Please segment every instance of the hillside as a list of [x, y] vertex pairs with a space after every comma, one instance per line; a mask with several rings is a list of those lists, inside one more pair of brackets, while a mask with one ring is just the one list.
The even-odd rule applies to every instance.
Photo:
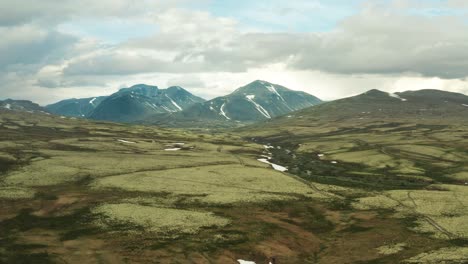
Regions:
[[468, 119], [468, 96], [461, 94], [435, 90], [428, 90], [410, 91], [392, 94], [376, 90], [370, 90], [368, 92], [355, 96], [324, 103], [320, 105], [307, 108], [271, 121], [269, 125], [278, 125], [306, 123], [313, 121], [363, 120], [396, 119], [404, 120], [413, 119], [421, 120], [430, 119], [448, 120], [459, 119]]
[[89, 115], [101, 102], [107, 98], [106, 96], [99, 96], [101, 97], [96, 97], [77, 99], [74, 98], [65, 100], [52, 104], [46, 106], [45, 108], [50, 112], [57, 115], [73, 117], [85, 117]]

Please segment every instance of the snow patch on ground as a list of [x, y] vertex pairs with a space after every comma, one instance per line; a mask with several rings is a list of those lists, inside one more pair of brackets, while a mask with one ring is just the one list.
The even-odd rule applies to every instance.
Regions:
[[11, 105], [9, 104], [7, 104], [3, 107], [6, 109], [11, 110]]
[[248, 261], [240, 259], [236, 261], [240, 262], [238, 263], [241, 264], [256, 264], [256, 263], [252, 261]]
[[248, 101], [250, 101], [262, 115], [269, 119], [271, 119], [271, 117], [269, 113], [259, 104], [254, 101], [253, 98], [256, 96], [252, 95], [247, 95], [246, 97]]
[[462, 106], [468, 107], [468, 104], [462, 104]]
[[175, 107], [179, 109], [179, 111], [180, 111], [184, 110], [174, 101], [172, 100], [174, 99], [170, 98], [166, 93], [166, 96], [171, 102]]
[[167, 151], [177, 151], [182, 149], [180, 148], [168, 148], [163, 150]]
[[232, 119], [228, 117], [224, 111], [224, 108], [226, 103], [223, 103], [223, 104], [220, 109], [220, 115], [224, 116], [226, 119], [230, 120]]
[[123, 143], [131, 144], [135, 144], [136, 142], [129, 141], [121, 139], [119, 139], [116, 141]]
[[274, 169], [281, 172], [284, 172], [288, 170], [286, 167], [272, 163], [267, 159], [265, 158], [260, 158], [262, 159], [258, 159], [258, 161], [268, 164], [270, 164], [273, 168]]

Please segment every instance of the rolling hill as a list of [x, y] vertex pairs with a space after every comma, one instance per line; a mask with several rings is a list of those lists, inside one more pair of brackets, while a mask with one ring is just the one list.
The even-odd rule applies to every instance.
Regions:
[[271, 121], [271, 124], [279, 124], [306, 123], [311, 121], [328, 120], [342, 120], [395, 119], [415, 119], [419, 120], [430, 119], [450, 120], [457, 119], [468, 119], [468, 96], [459, 93], [455, 93], [437, 90], [429, 90], [409, 91], [393, 94], [374, 89], [359, 95], [347, 98], [337, 100], [304, 109], [293, 113], [289, 116], [285, 116]]

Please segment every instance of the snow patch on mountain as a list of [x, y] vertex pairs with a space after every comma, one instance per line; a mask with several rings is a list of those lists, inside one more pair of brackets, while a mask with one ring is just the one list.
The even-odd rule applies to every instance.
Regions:
[[170, 112], [176, 112], [178, 111], [174, 111], [163, 105], [161, 106], [165, 111]]
[[94, 98], [90, 100], [89, 103], [90, 104], [94, 105], [94, 101], [98, 98]]
[[157, 110], [158, 108], [153, 104], [148, 103], [150, 102], [145, 102], [146, 105], [153, 109]]
[[402, 98], [398, 95], [393, 93], [389, 93], [389, 97], [390, 95], [391, 97], [399, 99], [404, 102], [408, 100], [404, 98]]
[[269, 91], [276, 94], [281, 100], [285, 102], [285, 100], [278, 92], [273, 85], [270, 84], [270, 85], [265, 86]]
[[462, 104], [462, 106], [468, 107], [468, 104]]
[[253, 95], [247, 95], [246, 97], [248, 101], [250, 101], [262, 115], [269, 119], [271, 119], [271, 117], [267, 110], [266, 110], [259, 104], [253, 100], [256, 97]]
[[180, 111], [184, 110], [171, 98], [166, 94], [166, 96], [171, 102], [175, 107], [179, 109], [179, 111]]
[[220, 115], [224, 116], [226, 119], [230, 120], [232, 119], [228, 117], [224, 111], [224, 106], [225, 108], [226, 103], [223, 103], [223, 104], [220, 109]]
[[11, 110], [11, 105], [9, 104], [7, 104], [3, 107], [6, 109]]

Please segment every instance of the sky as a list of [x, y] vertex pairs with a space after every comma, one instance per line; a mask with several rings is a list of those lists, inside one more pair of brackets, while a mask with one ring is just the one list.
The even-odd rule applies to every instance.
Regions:
[[121, 88], [143, 83], [161, 87], [180, 86], [199, 96], [208, 99], [228, 94], [237, 88], [258, 79], [282, 85], [294, 90], [302, 90], [326, 100], [330, 100], [355, 95], [371, 89], [378, 89], [390, 92], [424, 89], [438, 89], [468, 94], [468, 1], [464, 0], [242, 0], [38, 0], [0, 0], [0, 98], [27, 99], [44, 105], [64, 99], [91, 97], [111, 94]]

